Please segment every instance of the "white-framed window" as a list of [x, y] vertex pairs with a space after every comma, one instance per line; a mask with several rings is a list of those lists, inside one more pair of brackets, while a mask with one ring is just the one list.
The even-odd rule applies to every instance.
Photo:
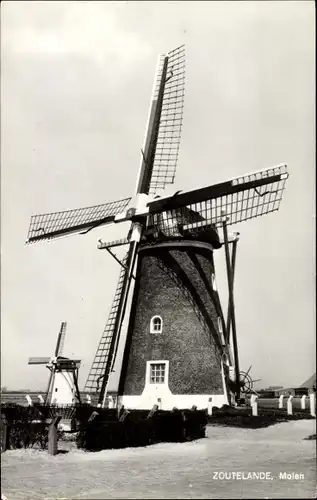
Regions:
[[166, 380], [167, 371], [166, 368], [166, 363], [162, 362], [156, 363], [155, 362], [151, 362], [150, 364], [150, 368], [149, 373], [150, 377], [149, 382], [152, 384], [164, 384]]
[[161, 333], [162, 331], [163, 322], [161, 317], [157, 315], [151, 318], [150, 327], [150, 333]]
[[213, 272], [211, 277], [212, 283], [212, 287], [214, 291], [217, 291], [217, 285], [215, 275]]

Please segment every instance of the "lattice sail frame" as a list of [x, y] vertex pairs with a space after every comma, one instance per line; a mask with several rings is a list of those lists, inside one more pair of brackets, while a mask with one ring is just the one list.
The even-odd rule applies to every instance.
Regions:
[[[65, 321], [61, 322], [61, 326], [59, 331], [55, 348], [54, 353], [54, 357], [58, 357], [63, 355], [63, 352], [67, 327], [67, 322]], [[50, 357], [32, 356], [34, 357], [29, 357], [29, 361], [28, 364], [47, 364], [50, 362], [52, 358]]]
[[61, 324], [61, 328], [59, 333], [55, 350], [55, 357], [62, 356], [64, 348], [65, 340], [67, 326], [67, 322], [62, 322]]
[[[180, 236], [180, 230], [193, 230], [212, 227], [221, 227], [224, 215], [227, 219], [227, 224], [231, 225], [264, 215], [278, 210], [288, 175], [286, 165], [280, 165], [272, 168], [241, 176], [226, 182], [184, 194], [185, 204], [182, 204], [182, 194], [166, 200], [167, 210], [162, 209], [164, 205], [163, 201], [149, 203], [150, 211], [155, 211], [155, 204], [160, 203], [161, 209], [150, 215], [148, 219], [148, 226], [154, 227], [168, 236]], [[198, 201], [192, 203], [185, 203], [191, 196]], [[194, 217], [188, 218], [188, 212], [197, 214], [196, 221]], [[187, 223], [184, 225], [179, 222], [187, 218]]]
[[31, 365], [45, 365], [49, 363], [51, 359], [50, 357], [32, 356], [33, 357], [29, 357], [28, 364]]
[[[116, 289], [106, 324], [101, 338], [98, 345], [93, 362], [88, 375], [85, 385], [84, 390], [90, 392], [98, 392], [102, 384], [101, 380], [103, 376], [109, 377], [110, 373], [105, 373], [108, 362], [111, 343], [113, 339], [116, 317], [118, 311], [119, 303], [125, 277], [127, 272], [126, 268], [122, 266], [120, 273]], [[116, 346], [114, 354], [115, 359], [118, 344], [119, 342], [119, 338], [115, 338]], [[127, 253], [121, 263], [126, 266], [127, 257]], [[112, 361], [111, 368], [113, 368], [113, 363]]]
[[113, 222], [116, 215], [124, 211], [132, 199], [131, 197], [104, 204], [83, 208], [43, 214], [33, 215], [31, 219], [26, 243], [30, 243], [42, 240], [48, 240], [69, 234], [83, 231], [87, 231], [99, 225]]
[[[185, 46], [183, 45], [167, 53], [168, 60], [167, 64], [166, 77], [164, 89], [159, 127], [151, 178], [149, 193], [154, 194], [159, 190], [165, 188], [167, 184], [172, 184], [175, 179], [183, 117], [185, 85]], [[153, 99], [157, 99], [161, 81], [165, 57], [163, 53], [160, 57], [155, 88], [154, 90]]]

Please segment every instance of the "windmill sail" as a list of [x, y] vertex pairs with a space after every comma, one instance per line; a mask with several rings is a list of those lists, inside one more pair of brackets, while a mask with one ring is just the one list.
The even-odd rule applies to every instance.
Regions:
[[178, 157], [183, 117], [185, 81], [185, 48], [182, 46], [168, 53], [168, 59], [166, 77], [159, 128], [150, 184], [149, 193], [154, 194], [159, 189], [164, 189], [166, 185], [174, 182]]
[[158, 189], [164, 189], [166, 185], [174, 182], [178, 156], [183, 116], [185, 73], [185, 49], [183, 45], [165, 54], [162, 54], [159, 59], [154, 85], [151, 103], [147, 130], [143, 147], [140, 171], [137, 186], [137, 193], [155, 194]]
[[31, 365], [41, 365], [45, 364], [45, 365], [49, 363], [51, 359], [50, 357], [29, 357], [28, 364]]
[[55, 350], [55, 357], [62, 356], [63, 351], [64, 347], [65, 338], [66, 332], [67, 323], [66, 322], [62, 322], [61, 324], [61, 328], [59, 333]]
[[[189, 210], [201, 217], [189, 222], [183, 229], [195, 229], [210, 225], [221, 227], [224, 212], [228, 218], [227, 225], [234, 224], [278, 210], [288, 175], [286, 165], [281, 165], [276, 167], [245, 175], [226, 182], [207, 187], [178, 194], [171, 197], [159, 198], [148, 203], [149, 211], [149, 226], [156, 226], [159, 231], [161, 223], [173, 228], [176, 219], [180, 219]], [[154, 215], [160, 213], [160, 218]]]
[[30, 243], [42, 240], [48, 240], [74, 233], [85, 232], [95, 227], [113, 222], [116, 215], [124, 211], [132, 198], [124, 199], [100, 205], [77, 209], [45, 214], [32, 215], [27, 239], [27, 243]]
[[[87, 379], [84, 390], [87, 391], [97, 392], [100, 390], [104, 377], [108, 380], [112, 364], [111, 347], [119, 340], [114, 337], [116, 320], [119, 309], [120, 300], [127, 271], [126, 267], [122, 267], [120, 273], [119, 279], [112, 304], [109, 316], [95, 355], [94, 360]], [[125, 265], [127, 259], [127, 255], [122, 262]]]

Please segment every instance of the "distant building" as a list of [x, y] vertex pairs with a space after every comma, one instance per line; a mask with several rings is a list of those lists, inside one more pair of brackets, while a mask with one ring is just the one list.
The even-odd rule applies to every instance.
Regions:
[[268, 398], [268, 399], [277, 397], [280, 395], [279, 392], [280, 391], [273, 390], [269, 388], [267, 389], [258, 390], [257, 393], [259, 394], [260, 398]]
[[314, 389], [316, 392], [316, 371], [315, 374], [314, 374], [299, 387], [303, 387], [311, 389]]
[[[316, 390], [316, 372], [307, 380], [301, 385], [293, 387], [284, 388], [281, 386], [270, 386], [262, 391], [258, 391], [262, 397], [269, 397], [269, 394], [273, 394], [271, 397], [277, 397], [282, 394], [286, 396], [291, 395], [299, 397], [305, 395], [309, 395], [309, 393]], [[263, 396], [264, 394], [265, 392], [265, 396]]]

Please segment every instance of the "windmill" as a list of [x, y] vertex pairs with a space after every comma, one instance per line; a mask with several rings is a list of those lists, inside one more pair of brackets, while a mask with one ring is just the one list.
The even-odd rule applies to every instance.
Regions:
[[50, 374], [46, 394], [45, 404], [65, 405], [72, 404], [76, 401], [80, 402], [80, 395], [78, 387], [78, 372], [81, 361], [79, 360], [73, 360], [62, 356], [64, 346], [67, 322], [62, 322], [58, 336], [53, 358], [47, 357], [30, 357], [28, 363], [30, 365], [45, 365], [50, 370]]
[[[159, 196], [157, 192], [174, 182], [179, 147], [183, 113], [185, 70], [185, 50], [182, 46], [159, 57], [144, 144], [141, 153], [141, 162], [135, 190], [135, 196], [91, 207], [32, 216], [29, 229], [27, 243], [53, 239], [75, 233], [84, 234], [99, 226], [130, 221], [131, 226], [126, 238], [109, 242], [99, 240], [98, 247], [110, 253], [121, 266], [120, 274], [108, 320], [96, 352], [84, 390], [98, 393], [100, 406], [105, 404], [108, 384], [116, 359], [129, 296], [131, 305], [118, 386], [118, 404], [131, 408], [150, 408], [157, 402], [163, 409], [193, 407], [206, 408], [210, 400], [215, 407], [238, 400], [243, 382], [240, 374], [233, 289], [237, 245], [239, 233], [228, 234], [228, 226], [278, 210], [288, 173], [285, 164], [232, 179], [228, 181], [193, 190], [176, 192], [173, 196]], [[213, 252], [221, 248], [225, 249], [229, 299], [226, 319], [222, 309], [216, 283]], [[113, 251], [114, 247], [127, 246], [127, 253], [121, 261]]]

